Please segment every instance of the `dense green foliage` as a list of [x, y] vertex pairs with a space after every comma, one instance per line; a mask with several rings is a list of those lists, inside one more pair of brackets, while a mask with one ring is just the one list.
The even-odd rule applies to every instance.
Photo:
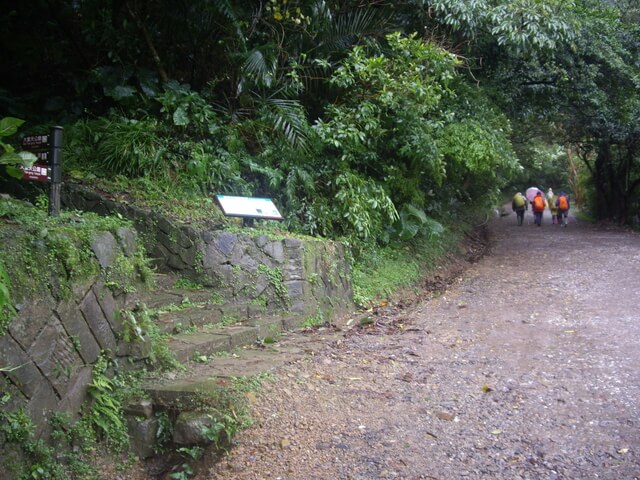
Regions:
[[285, 213], [287, 229], [361, 242], [383, 242], [409, 234], [399, 223], [402, 211], [437, 221], [467, 204], [495, 201], [497, 191], [511, 181], [513, 185], [572, 186], [564, 151], [580, 160], [593, 181], [598, 215], [628, 222], [638, 210], [638, 6], [629, 0], [524, 0], [491, 2], [487, 0], [403, 0], [396, 2], [345, 0], [198, 1], [185, 4], [156, 0], [152, 2], [39, 1], [12, 5], [0, 23], [4, 48], [0, 104], [9, 114], [29, 119], [28, 125], [64, 123], [68, 169], [78, 178], [123, 176], [129, 179], [147, 178], [162, 191], [169, 185], [175, 196], [222, 193], [273, 197]]

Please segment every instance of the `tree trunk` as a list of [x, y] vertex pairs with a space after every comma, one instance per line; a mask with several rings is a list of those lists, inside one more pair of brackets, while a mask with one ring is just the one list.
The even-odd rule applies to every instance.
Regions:
[[596, 191], [596, 214], [599, 219], [611, 218], [611, 203], [607, 181], [607, 171], [606, 166], [609, 161], [609, 157], [610, 153], [609, 148], [609, 144], [604, 142], [599, 145], [595, 162], [593, 174], [594, 174], [594, 184]]
[[566, 148], [566, 153], [569, 163], [569, 169], [568, 180], [569, 186], [573, 194], [573, 202], [577, 205], [582, 204], [583, 198], [582, 191], [580, 187], [578, 175], [578, 168], [574, 158], [574, 154], [573, 150], [569, 147]]
[[163, 66], [159, 55], [155, 47], [150, 34], [140, 17], [135, 13], [129, 4], [125, 2], [127, 12], [140, 31], [151, 54], [152, 59], [158, 73], [163, 83], [167, 83], [169, 80], [168, 76]]

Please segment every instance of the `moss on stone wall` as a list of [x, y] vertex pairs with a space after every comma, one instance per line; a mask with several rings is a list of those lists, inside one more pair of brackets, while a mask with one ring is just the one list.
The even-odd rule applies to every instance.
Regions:
[[[0, 255], [10, 284], [8, 289], [11, 303], [16, 306], [29, 299], [51, 295], [56, 301], [70, 298], [76, 285], [102, 275], [116, 287], [125, 291], [148, 275], [144, 253], [138, 248], [128, 248], [122, 233], [130, 222], [116, 217], [102, 217], [92, 213], [64, 212], [58, 217], [49, 217], [44, 209], [4, 195], [0, 200]], [[96, 256], [96, 236], [106, 232], [121, 245], [120, 253], [107, 264]], [[4, 333], [9, 321], [6, 317], [0, 324], [0, 334]]]

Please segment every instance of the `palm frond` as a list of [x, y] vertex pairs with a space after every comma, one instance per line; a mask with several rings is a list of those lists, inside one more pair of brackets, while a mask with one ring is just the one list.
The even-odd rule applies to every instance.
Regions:
[[348, 48], [356, 42], [359, 37], [374, 33], [385, 33], [388, 22], [388, 18], [384, 16], [377, 10], [370, 8], [365, 8], [342, 14], [336, 17], [327, 31], [322, 40], [327, 46], [337, 49], [344, 49]]
[[211, 5], [218, 12], [230, 22], [236, 34], [238, 39], [244, 43], [244, 36], [241, 29], [241, 24], [236, 14], [230, 1], [228, 0], [214, 0]]
[[291, 145], [303, 149], [307, 149], [307, 130], [309, 126], [307, 118], [299, 101], [277, 98], [269, 98], [265, 100], [265, 106], [268, 113], [268, 119], [272, 124], [274, 130], [280, 131]]
[[274, 55], [270, 55], [268, 49], [263, 46], [263, 47], [255, 49], [249, 52], [242, 66], [242, 75], [252, 79], [259, 85], [263, 85], [270, 88], [275, 78], [277, 67], [277, 57]]

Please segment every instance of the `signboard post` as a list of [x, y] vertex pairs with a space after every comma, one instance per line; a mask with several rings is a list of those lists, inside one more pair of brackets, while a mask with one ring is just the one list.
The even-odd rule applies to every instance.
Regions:
[[62, 177], [62, 140], [63, 128], [59, 126], [55, 126], [51, 128], [50, 135], [50, 153], [51, 177], [50, 186], [49, 209], [49, 216], [59, 216], [61, 204], [60, 198]]
[[257, 218], [259, 219], [282, 220], [284, 219], [271, 199], [267, 198], [243, 197], [238, 196], [216, 195], [216, 199], [223, 212], [226, 216], [242, 217], [245, 226], [253, 226], [253, 220]]
[[23, 168], [24, 174], [22, 178], [25, 180], [31, 180], [43, 182], [50, 182], [49, 199], [49, 216], [58, 216], [60, 212], [60, 195], [62, 176], [62, 136], [63, 128], [59, 126], [53, 126], [48, 135], [42, 134], [25, 136], [22, 140], [22, 148], [33, 153], [37, 156], [37, 160], [32, 167]]

